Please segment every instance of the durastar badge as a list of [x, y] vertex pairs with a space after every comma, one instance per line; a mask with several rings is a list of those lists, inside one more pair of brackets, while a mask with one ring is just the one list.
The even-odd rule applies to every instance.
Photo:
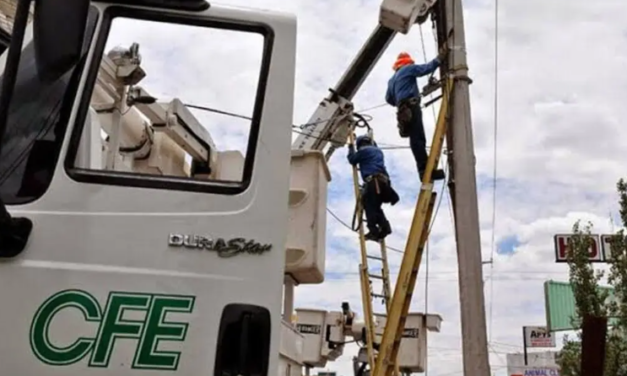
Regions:
[[263, 245], [253, 240], [247, 240], [243, 238], [235, 238], [228, 240], [221, 238], [214, 239], [210, 237], [194, 235], [169, 234], [169, 246], [174, 247], [181, 247], [189, 249], [203, 249], [217, 252], [218, 256], [225, 258], [234, 256], [241, 253], [256, 254], [261, 254], [271, 250], [272, 244], [267, 244]]

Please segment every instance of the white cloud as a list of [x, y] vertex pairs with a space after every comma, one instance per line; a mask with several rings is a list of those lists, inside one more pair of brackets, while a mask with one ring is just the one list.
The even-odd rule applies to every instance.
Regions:
[[[576, 219], [591, 219], [600, 231], [610, 231], [609, 210], [616, 210], [614, 188], [623, 171], [619, 165], [627, 146], [627, 128], [620, 123], [627, 117], [627, 107], [622, 104], [627, 93], [627, 79], [622, 73], [627, 60], [627, 31], [622, 20], [627, 10], [627, 2], [616, 0], [598, 0], [593, 3], [582, 0], [505, 0], [500, 3], [499, 67], [498, 182], [496, 241], [515, 235], [520, 243], [511, 255], [494, 254], [494, 263], [484, 267], [488, 324], [492, 328], [490, 361], [497, 375], [504, 375], [505, 352], [521, 351], [521, 326], [545, 323], [542, 282], [548, 279], [567, 280], [567, 266], [554, 263], [552, 236], [558, 232], [568, 232]], [[348, 0], [338, 1], [221, 0], [226, 4], [292, 12], [298, 16], [298, 41], [294, 123], [306, 123], [329, 87], [333, 87], [377, 23], [379, 1]], [[224, 40], [202, 43], [152, 31], [144, 35], [170, 56], [159, 62], [146, 50], [146, 64], [150, 66], [149, 75], [177, 76], [186, 87], [179, 89], [189, 101], [238, 113], [251, 112], [241, 106], [241, 97], [249, 94], [251, 75], [229, 76], [224, 73], [238, 71], [240, 64], [256, 61], [251, 48]], [[492, 0], [467, 1], [465, 12], [470, 74], [474, 82], [471, 91], [484, 260], [491, 259], [492, 216], [491, 177], [493, 165], [494, 33]], [[428, 310], [443, 315], [442, 333], [430, 336], [429, 375], [461, 375], [462, 366], [456, 248], [447, 199], [443, 200], [433, 231], [429, 261]], [[356, 237], [329, 215], [328, 230], [327, 271], [334, 273], [324, 284], [297, 288], [297, 306], [338, 310], [342, 301], [348, 301], [360, 312], [361, 302], [357, 269], [359, 251]], [[395, 231], [387, 243], [403, 250], [417, 191], [415, 166], [407, 149], [386, 151], [386, 160], [403, 200], [395, 207], [385, 207]], [[418, 27], [406, 35], [397, 36], [354, 99], [357, 109], [381, 105], [392, 62], [399, 51], [410, 51], [418, 62], [423, 61]], [[345, 150], [339, 150], [330, 164], [333, 176], [330, 198], [335, 214], [349, 223], [354, 205], [349, 167], [345, 161]], [[369, 111], [378, 142], [406, 146], [407, 140], [398, 138], [392, 108], [384, 107]], [[351, 359], [355, 349], [347, 345], [344, 358], [328, 365], [342, 376], [352, 375]], [[425, 310], [425, 266], [424, 261], [412, 309]], [[428, 60], [436, 54], [429, 23], [423, 27]], [[241, 134], [233, 136], [232, 127], [220, 132], [213, 128], [228, 146], [241, 140]], [[167, 96], [172, 88], [154, 80], [147, 89]], [[235, 124], [235, 120], [202, 115], [206, 123]], [[423, 113], [429, 135], [433, 130], [434, 119], [430, 109]], [[390, 252], [392, 270], [398, 270], [400, 255]]]

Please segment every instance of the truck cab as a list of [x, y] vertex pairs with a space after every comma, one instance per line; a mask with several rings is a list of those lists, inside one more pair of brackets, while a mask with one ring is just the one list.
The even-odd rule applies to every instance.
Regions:
[[[109, 2], [75, 0], [19, 1], [10, 46], [0, 59], [0, 199], [7, 214], [0, 221], [0, 314], [6, 319], [0, 322], [0, 362], [7, 375], [145, 375], [160, 371], [179, 375], [258, 376], [277, 375], [290, 196], [290, 172], [296, 37], [296, 20], [290, 15], [217, 6], [203, 1], [144, 0]], [[220, 103], [242, 117], [226, 117], [203, 103]], [[256, 58], [237, 59], [243, 49], [255, 52]]]

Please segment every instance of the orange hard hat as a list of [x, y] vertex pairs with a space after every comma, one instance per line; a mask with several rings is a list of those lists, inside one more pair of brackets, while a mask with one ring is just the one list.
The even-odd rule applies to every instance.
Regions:
[[394, 64], [393, 66], [393, 70], [397, 70], [403, 66], [411, 64], [415, 63], [414, 62], [410, 55], [406, 52], [402, 52], [398, 54], [397, 59]]

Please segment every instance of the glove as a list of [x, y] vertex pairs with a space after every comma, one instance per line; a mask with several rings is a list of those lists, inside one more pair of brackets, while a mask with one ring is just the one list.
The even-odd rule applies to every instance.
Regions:
[[445, 45], [441, 47], [438, 52], [438, 56], [437, 57], [440, 62], [443, 62], [446, 57], [447, 57], [449, 50], [447, 45]]

